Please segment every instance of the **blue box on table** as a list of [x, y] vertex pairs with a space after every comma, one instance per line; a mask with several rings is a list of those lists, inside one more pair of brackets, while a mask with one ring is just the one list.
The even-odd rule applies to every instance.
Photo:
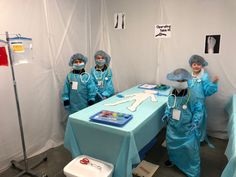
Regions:
[[90, 117], [90, 120], [96, 122], [111, 125], [120, 127], [123, 126], [130, 121], [133, 117], [131, 114], [122, 113], [113, 111], [103, 110], [102, 110]]

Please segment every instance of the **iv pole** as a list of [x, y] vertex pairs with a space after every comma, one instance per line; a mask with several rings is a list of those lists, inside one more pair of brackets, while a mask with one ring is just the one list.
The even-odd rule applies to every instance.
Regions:
[[[14, 160], [11, 161], [12, 166], [20, 170], [21, 172], [17, 175], [14, 177], [19, 177], [25, 174], [27, 174], [33, 177], [41, 177], [36, 173], [31, 169], [42, 163], [42, 162], [47, 160], [47, 158], [45, 154], [44, 157], [38, 161], [30, 167], [28, 165], [28, 161], [26, 153], [26, 149], [24, 135], [20, 108], [18, 96], [17, 92], [17, 88], [16, 83], [14, 70], [10, 47], [9, 36], [8, 32], [6, 32], [6, 37], [8, 50], [10, 62], [14, 89], [15, 96], [17, 109], [19, 125], [22, 144], [23, 152], [24, 160], [23, 158], [24, 165], [22, 165], [18, 162]], [[48, 175], [42, 175], [45, 177]]]

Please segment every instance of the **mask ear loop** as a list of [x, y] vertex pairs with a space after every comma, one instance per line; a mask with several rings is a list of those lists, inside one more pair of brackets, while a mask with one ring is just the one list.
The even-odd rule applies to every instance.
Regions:
[[171, 94], [167, 97], [169, 98], [171, 96], [175, 97], [174, 98], [174, 102], [172, 106], [169, 105], [169, 101], [167, 101], [167, 107], [170, 108], [174, 108], [176, 105], [176, 96], [173, 94]]

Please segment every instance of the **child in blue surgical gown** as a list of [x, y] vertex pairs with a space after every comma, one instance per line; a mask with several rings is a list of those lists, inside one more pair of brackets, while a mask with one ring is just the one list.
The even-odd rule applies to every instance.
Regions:
[[164, 163], [168, 166], [175, 165], [183, 172], [189, 177], [200, 177], [200, 132], [199, 127], [201, 124], [203, 114], [202, 110], [203, 106], [202, 102], [195, 98], [188, 88], [187, 80], [191, 79], [190, 73], [184, 69], [180, 68], [167, 75], [167, 78], [172, 81], [172, 85], [174, 89], [171, 92], [168, 98], [166, 110], [162, 120], [167, 122], [166, 137], [166, 143], [169, 159]]
[[200, 141], [203, 142], [204, 140], [211, 145], [208, 140], [206, 131], [207, 125], [207, 114], [205, 102], [206, 97], [210, 96], [217, 92], [218, 88], [218, 81], [219, 79], [216, 75], [213, 79], [213, 81], [210, 80], [208, 74], [204, 69], [208, 64], [203, 57], [202, 57], [198, 55], [192, 55], [189, 60], [190, 67], [192, 68], [192, 80], [191, 78], [188, 82], [189, 87], [191, 91], [197, 98], [198, 99], [202, 101], [204, 106], [203, 109], [204, 114], [202, 123], [200, 127], [201, 129], [201, 137]]
[[82, 109], [87, 107], [87, 106], [91, 105], [95, 102], [96, 90], [95, 85], [93, 81], [90, 76], [90, 74], [85, 72], [85, 66], [87, 62], [87, 58], [83, 55], [79, 53], [75, 53], [70, 59], [69, 64], [72, 68], [72, 71], [68, 73], [64, 83], [64, 88], [62, 94], [62, 100], [64, 104], [65, 109], [68, 110], [69, 114], [71, 114]]
[[95, 67], [91, 68], [91, 75], [94, 82], [96, 86], [96, 94], [97, 92], [96, 98], [96, 102], [98, 102], [111, 96], [114, 95], [114, 88], [112, 78], [112, 71], [110, 67], [109, 66], [111, 58], [110, 57], [107, 53], [101, 50], [100, 50], [96, 52], [94, 56], [95, 64], [96, 64]]

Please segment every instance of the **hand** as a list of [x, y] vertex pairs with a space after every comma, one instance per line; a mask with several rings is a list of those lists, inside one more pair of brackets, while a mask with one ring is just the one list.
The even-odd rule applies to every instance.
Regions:
[[196, 124], [192, 124], [190, 130], [191, 132], [195, 130], [197, 127], [197, 125]]
[[194, 123], [192, 123], [189, 128], [188, 134], [192, 134], [193, 131], [199, 127]]
[[162, 122], [168, 121], [168, 119], [169, 119], [167, 115], [165, 115], [161, 118], [162, 120]]
[[70, 105], [70, 100], [64, 100], [63, 104], [64, 104], [65, 107]]
[[63, 107], [66, 109], [64, 110], [70, 111], [70, 106], [68, 105]]
[[89, 106], [93, 105], [95, 102], [96, 101], [90, 100], [89, 99], [88, 104]]
[[63, 104], [64, 102], [64, 106], [65, 110], [70, 111], [70, 101], [68, 100], [64, 100]]
[[215, 83], [217, 83], [219, 81], [219, 77], [217, 76], [214, 77], [212, 82]]
[[216, 43], [216, 39], [214, 37], [210, 36], [209, 36], [207, 40], [208, 49], [208, 53], [214, 53], [214, 47]]

